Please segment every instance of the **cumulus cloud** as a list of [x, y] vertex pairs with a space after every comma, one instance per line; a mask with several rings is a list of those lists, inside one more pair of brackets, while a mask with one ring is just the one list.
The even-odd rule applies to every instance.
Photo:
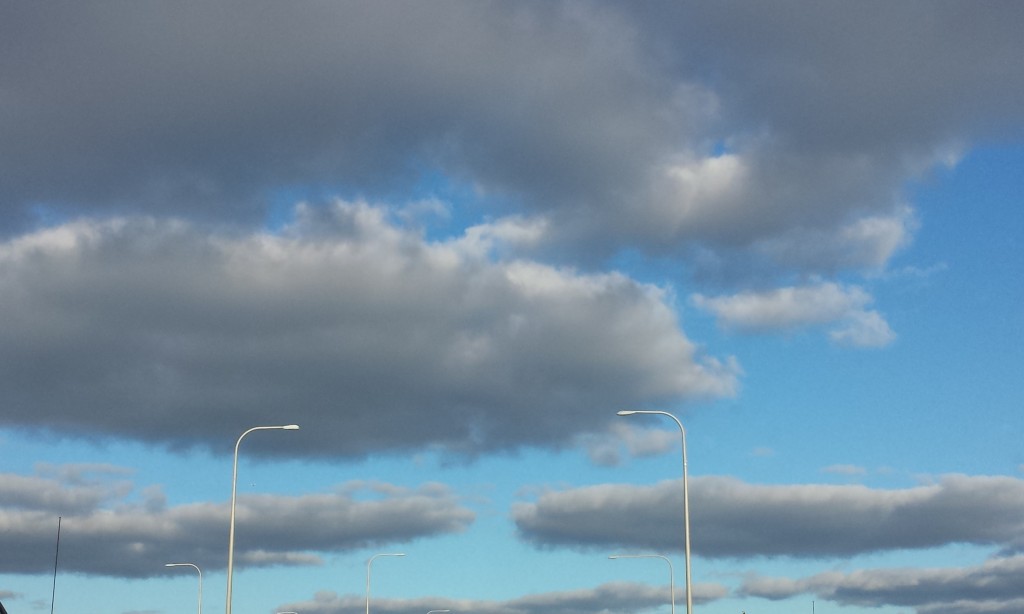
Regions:
[[47, 428], [67, 433], [120, 436], [184, 446], [233, 440], [247, 425], [283, 421], [307, 427], [296, 435], [267, 444], [269, 452], [338, 457], [433, 446], [464, 454], [530, 445], [562, 445], [578, 435], [582, 423], [600, 431], [621, 407], [732, 395], [740, 371], [733, 360], [708, 357], [681, 332], [665, 291], [618, 274], [582, 274], [525, 260], [492, 262], [461, 241], [431, 242], [390, 222], [387, 209], [340, 200], [327, 209], [301, 208], [294, 223], [275, 235], [206, 232], [186, 222], [139, 218], [71, 222], [0, 243], [0, 381], [8, 394], [0, 416], [8, 425]]
[[[1013, 542], [1024, 528], [1018, 509], [1024, 502], [1024, 481], [1008, 477], [948, 475], [931, 484], [898, 490], [879, 490], [857, 485], [756, 485], [725, 477], [691, 477], [690, 496], [694, 553], [707, 557], [782, 556], [809, 558], [845, 557], [865, 553], [904, 549], [922, 549], [961, 543], [1001, 546]], [[682, 492], [680, 481], [670, 481], [651, 486], [616, 485], [612, 484], [545, 492], [534, 502], [518, 502], [512, 515], [522, 538], [539, 546], [567, 546], [585, 549], [619, 547], [681, 550]]]
[[892, 342], [895, 335], [882, 316], [876, 311], [865, 309], [873, 298], [859, 286], [845, 286], [831, 282], [820, 282], [812, 285], [784, 287], [766, 291], [746, 291], [735, 295], [711, 297], [695, 293], [691, 299], [696, 306], [714, 314], [723, 327], [749, 333], [760, 333], [779, 330], [786, 331], [808, 326], [831, 325], [835, 327], [828, 334], [835, 343], [863, 347], [882, 347]]
[[[91, 486], [72, 486], [57, 478], [1, 474], [0, 479], [0, 532], [4, 534], [5, 554], [0, 559], [0, 573], [42, 573], [53, 567], [52, 546], [56, 516], [61, 516], [61, 567], [71, 572], [120, 577], [148, 577], [162, 570], [168, 560], [192, 561], [205, 570], [223, 568], [229, 512], [229, 503], [198, 503], [168, 507], [143, 498], [141, 502], [131, 499], [135, 492], [117, 485], [117, 498], [101, 480]], [[321, 554], [462, 532], [474, 522], [475, 513], [460, 504], [455, 494], [440, 484], [427, 484], [415, 489], [375, 483], [350, 482], [328, 492], [293, 497], [273, 495], [242, 495], [237, 498], [236, 524], [245, 528], [236, 539], [236, 555], [239, 566], [322, 565]], [[40, 493], [32, 498], [24, 497], [26, 483]]]

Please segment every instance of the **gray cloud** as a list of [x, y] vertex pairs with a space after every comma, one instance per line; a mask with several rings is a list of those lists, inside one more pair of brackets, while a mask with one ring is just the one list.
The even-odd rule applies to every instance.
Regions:
[[883, 265], [913, 231], [901, 193], [906, 181], [948, 162], [977, 140], [1021, 133], [1020, 6], [999, 1], [968, 9], [954, 2], [784, 4], [779, 8], [738, 1], [706, 6], [659, 2], [636, 6], [598, 2], [518, 4], [447, 3], [408, 7], [366, 1], [297, 7], [252, 2], [215, 6], [191, 2], [174, 6], [62, 4], [6, 6], [0, 16], [0, 85], [0, 162], [6, 170], [0, 201], [8, 226], [35, 216], [135, 210], [228, 220], [258, 221], [277, 194], [297, 188], [402, 199], [427, 174], [437, 172], [475, 192], [462, 214], [474, 219], [514, 213], [549, 224], [543, 253], [570, 250], [577, 256], [607, 255], [623, 245], [670, 255], [708, 248], [712, 257], [689, 264], [738, 270], [730, 261], [821, 272]]
[[17, 59], [4, 65], [5, 92], [0, 162], [9, 170], [2, 201], [15, 206], [72, 204], [106, 208], [141, 202], [150, 206], [234, 216], [241, 212], [229, 206], [280, 187], [304, 183], [352, 186], [367, 194], [381, 194], [415, 182], [415, 167], [436, 167], [489, 191], [530, 195], [530, 204], [544, 197], [560, 201], [597, 194], [631, 175], [669, 142], [680, 120], [671, 114], [642, 112], [662, 109], [665, 85], [645, 69], [634, 40], [617, 37], [629, 28], [610, 9], [580, 10], [571, 5], [505, 7], [501, 5], [448, 3], [426, 7], [399, 7], [372, 2], [286, 8], [267, 1], [210, 7], [197, 2], [169, 7], [59, 5], [46, 8], [6, 6], [3, 17], [4, 56]]
[[385, 209], [338, 201], [329, 211], [310, 214], [280, 235], [208, 233], [186, 223], [133, 218], [70, 223], [0, 243], [0, 382], [7, 396], [0, 417], [7, 424], [89, 436], [119, 436], [180, 446], [205, 445], [219, 451], [252, 424], [298, 423], [304, 430], [268, 441], [261, 453], [345, 457], [434, 446], [465, 454], [530, 445], [560, 447], [579, 435], [582, 424], [600, 432], [619, 408], [733, 394], [739, 367], [702, 355], [680, 330], [666, 292], [616, 274], [584, 275], [523, 260], [494, 264], [478, 252], [479, 241], [432, 243], [388, 223]]
[[[623, 614], [661, 609], [669, 602], [669, 586], [657, 587], [632, 583], [618, 582], [605, 584], [589, 589], [530, 595], [504, 601], [456, 600], [440, 597], [428, 597], [413, 599], [374, 599], [374, 610], [388, 614], [421, 614], [432, 609], [449, 609], [455, 612], [478, 612], [482, 614], [590, 614], [594, 612], [607, 612], [611, 614]], [[340, 614], [359, 611], [366, 604], [362, 596], [345, 595], [340, 596], [332, 592], [321, 592], [309, 600], [282, 604], [282, 609], [315, 614]], [[693, 603], [704, 604], [725, 597], [728, 591], [724, 586], [717, 584], [696, 584], [693, 588]]]
[[872, 569], [849, 572], [832, 571], [797, 580], [752, 576], [747, 578], [738, 592], [742, 594], [776, 600], [808, 592], [839, 604], [871, 607], [894, 606], [913, 607], [918, 614], [977, 614], [995, 612], [1017, 612], [1024, 603], [1024, 589], [1018, 579], [1024, 570], [1024, 557], [990, 559], [980, 565], [960, 568]]
[[[5, 554], [0, 561], [0, 573], [40, 573], [52, 568], [57, 515], [61, 516], [60, 567], [70, 572], [120, 577], [146, 577], [169, 572], [163, 566], [166, 562], [180, 560], [196, 562], [202, 569], [222, 569], [226, 562], [229, 503], [199, 503], [168, 507], [150, 490], [138, 501], [128, 499], [132, 492], [93, 508], [83, 508], [74, 496], [63, 502], [44, 497], [33, 507], [20, 495], [26, 480], [33, 481], [43, 494], [65, 486], [60, 481], [7, 474], [0, 475], [0, 531], [4, 536]], [[474, 520], [474, 513], [461, 505], [450, 489], [432, 483], [414, 490], [382, 484], [351, 482], [329, 492], [292, 497], [272, 495], [239, 495], [236, 510], [236, 559], [239, 566], [317, 565], [322, 562], [318, 553], [347, 551], [372, 545], [398, 543], [464, 531]], [[102, 485], [97, 485], [97, 500], [108, 495]]]
[[[1008, 477], [949, 475], [932, 484], [899, 490], [877, 490], [855, 485], [755, 485], [724, 477], [693, 477], [690, 490], [692, 550], [707, 557], [778, 556], [826, 558], [900, 549], [922, 549], [951, 544], [1006, 545], [1017, 539], [1024, 529], [1019, 510], [1024, 500], [1024, 481]], [[682, 550], [682, 492], [678, 480], [650, 486], [602, 485], [542, 494], [535, 503], [518, 503], [512, 514], [522, 538], [539, 545], [603, 549], [614, 547], [649, 548], [657, 551]]]

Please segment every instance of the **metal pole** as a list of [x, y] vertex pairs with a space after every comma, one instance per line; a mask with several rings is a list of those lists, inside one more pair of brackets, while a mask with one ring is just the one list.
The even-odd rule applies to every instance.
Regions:
[[691, 566], [690, 561], [690, 538], [687, 464], [686, 441], [686, 431], [681, 421], [672, 414], [664, 411], [656, 410], [621, 410], [616, 415], [625, 416], [640, 414], [663, 415], [674, 420], [681, 432], [682, 450], [683, 482], [684, 514], [685, 579], [686, 603], [686, 614], [692, 614]]
[[233, 558], [235, 526], [236, 494], [238, 457], [239, 447], [243, 438], [251, 432], [259, 430], [298, 430], [299, 426], [294, 424], [282, 426], [259, 426], [251, 428], [242, 433], [236, 442], [234, 453], [230, 517], [227, 576], [227, 584], [225, 614], [231, 614], [232, 604]]
[[198, 574], [198, 614], [202, 614], [202, 571], [198, 566], [192, 563], [169, 563], [164, 565], [167, 567], [189, 566], [197, 570]]
[[366, 587], [366, 614], [369, 614], [370, 610], [370, 589], [371, 567], [374, 559], [381, 556], [405, 556], [405, 553], [380, 553], [372, 556], [368, 559], [367, 564]]

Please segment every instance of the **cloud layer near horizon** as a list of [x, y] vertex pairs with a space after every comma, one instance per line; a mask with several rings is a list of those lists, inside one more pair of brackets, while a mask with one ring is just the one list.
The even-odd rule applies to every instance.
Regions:
[[[68, 466], [30, 476], [0, 473], [0, 532], [4, 533], [5, 554], [0, 559], [0, 573], [40, 573], [53, 569], [52, 545], [58, 516], [62, 518], [60, 556], [62, 571], [91, 575], [142, 579], [167, 572], [163, 564], [172, 560], [191, 561], [205, 570], [223, 569], [230, 503], [203, 502], [169, 507], [159, 487], [147, 487], [137, 493], [124, 468]], [[323, 554], [462, 532], [474, 522], [475, 514], [459, 502], [454, 492], [440, 484], [424, 484], [415, 490], [382, 483], [353, 481], [335, 487], [332, 491], [292, 497], [276, 495], [239, 495], [235, 517], [244, 528], [235, 544], [238, 567], [293, 566], [321, 565]]]
[[[880, 490], [857, 485], [757, 485], [726, 477], [695, 477], [690, 486], [693, 553], [706, 557], [786, 556], [804, 558], [845, 557], [881, 551], [931, 548], [963, 543], [1010, 548], [1024, 530], [1019, 510], [1024, 503], [1024, 481], [1015, 478], [951, 475], [930, 484], [899, 490]], [[512, 515], [523, 538], [542, 546], [560, 545], [585, 549], [605, 549], [624, 546], [648, 548], [657, 551], [682, 551], [681, 512], [683, 505], [680, 482], [668, 481], [651, 486], [609, 484], [543, 493], [536, 502], [517, 504]]]

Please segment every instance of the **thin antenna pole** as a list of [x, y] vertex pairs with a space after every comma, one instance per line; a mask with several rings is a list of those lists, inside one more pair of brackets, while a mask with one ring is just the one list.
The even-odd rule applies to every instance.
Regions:
[[57, 569], [59, 553], [59, 545], [61, 522], [61, 518], [59, 515], [58, 520], [58, 524], [56, 546], [54, 570], [53, 587], [51, 597], [51, 614], [53, 614], [54, 608], [55, 591], [56, 585]]

